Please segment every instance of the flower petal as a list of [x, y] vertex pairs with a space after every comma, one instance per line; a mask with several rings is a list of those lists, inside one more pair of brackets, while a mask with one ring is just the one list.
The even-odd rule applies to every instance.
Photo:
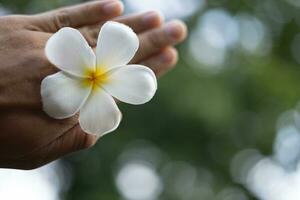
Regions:
[[115, 130], [119, 126], [122, 116], [122, 115], [115, 102], [113, 98], [102, 89], [98, 89], [100, 90], [93, 91], [85, 105], [84, 105], [80, 111], [79, 123], [81, 127], [86, 133], [93, 134], [100, 136], [104, 135]]
[[144, 104], [152, 99], [157, 89], [157, 82], [156, 77], [152, 70], [147, 67], [139, 65], [130, 65], [121, 67], [112, 71], [108, 72], [109, 80], [107, 83], [102, 86], [107, 92], [119, 100], [123, 102], [136, 105], [140, 104]]
[[53, 35], [48, 41], [45, 48], [46, 55], [50, 62], [63, 71], [64, 71], [73, 75], [81, 77], [86, 77], [87, 71], [95, 71], [96, 61], [96, 57], [92, 49], [88, 44], [86, 40], [78, 30], [71, 28], [67, 27], [63, 28]]
[[130, 27], [120, 23], [114, 22], [109, 21], [102, 26], [99, 36], [98, 40], [97, 49], [97, 67], [99, 68], [103, 67], [107, 72], [113, 68], [123, 66], [129, 63], [134, 56], [138, 49], [139, 45], [139, 40], [137, 36]]
[[78, 78], [72, 77], [62, 72], [58, 72], [57, 74], [51, 75], [47, 77], [42, 81], [41, 88], [41, 93], [44, 111], [50, 116], [56, 119], [62, 119], [70, 117], [76, 114], [80, 109], [84, 103], [87, 99], [91, 91], [91, 86], [89, 87], [83, 84], [83, 80]]

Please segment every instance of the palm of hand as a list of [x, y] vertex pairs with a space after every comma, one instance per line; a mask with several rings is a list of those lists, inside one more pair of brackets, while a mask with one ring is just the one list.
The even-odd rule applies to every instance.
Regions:
[[[0, 59], [2, 64], [0, 67], [0, 147], [0, 167], [29, 169], [36, 168], [71, 152], [90, 147], [96, 142], [97, 138], [93, 135], [89, 135], [83, 132], [78, 125], [78, 121], [77, 116], [64, 120], [55, 120], [50, 118], [42, 111], [42, 107], [40, 93], [40, 85], [43, 78], [58, 71], [48, 62], [44, 54], [44, 48], [47, 41], [51, 35], [63, 26], [70, 26], [78, 28], [83, 34], [89, 42], [91, 46], [95, 45], [96, 37], [99, 30], [99, 25], [106, 21], [108, 16], [100, 15], [91, 19], [98, 22], [92, 24], [80, 19], [75, 20], [79, 13], [89, 12], [92, 16], [99, 12], [100, 5], [104, 5], [108, 2], [101, 1], [86, 4], [57, 11], [34, 16], [12, 16], [0, 18]], [[186, 34], [184, 26], [176, 21], [173, 26], [177, 25], [178, 34], [170, 36], [165, 29], [168, 27], [161, 27], [161, 20], [158, 14], [154, 18], [152, 23], [142, 24], [143, 14], [130, 16], [117, 19], [117, 20], [130, 26], [139, 34], [141, 48], [132, 62], [145, 64], [150, 67], [159, 75], [164, 73], [174, 66], [177, 60], [176, 50], [171, 46], [183, 40]], [[115, 17], [121, 13], [121, 9], [116, 9], [115, 13], [108, 17], [110, 18]], [[78, 21], [82, 24], [74, 24], [74, 21]], [[66, 17], [66, 13], [71, 16]]]

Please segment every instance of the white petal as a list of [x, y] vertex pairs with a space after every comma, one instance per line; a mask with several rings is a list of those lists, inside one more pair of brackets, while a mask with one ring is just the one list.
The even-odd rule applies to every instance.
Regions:
[[122, 116], [122, 115], [115, 102], [113, 98], [102, 89], [92, 92], [89, 98], [86, 103], [82, 108], [80, 112], [79, 122], [81, 127], [86, 133], [93, 134], [100, 136], [104, 135], [115, 130], [119, 126]]
[[96, 64], [96, 57], [91, 47], [90, 47], [85, 39], [79, 31], [75, 29], [67, 27], [68, 28], [63, 28], [53, 35], [48, 41], [46, 45], [45, 50], [46, 55], [50, 62], [63, 71], [64, 71], [76, 76], [85, 77], [88, 71], [94, 71]]
[[76, 114], [80, 109], [87, 99], [91, 91], [91, 87], [83, 85], [82, 80], [78, 78], [72, 77], [62, 72], [59, 72], [55, 74], [47, 77], [42, 81], [41, 88], [41, 93], [44, 111], [50, 116], [56, 119], [62, 119], [70, 117]]
[[101, 68], [102, 67], [107, 71], [113, 68], [123, 66], [129, 63], [134, 56], [138, 49], [139, 45], [139, 40], [137, 36], [130, 27], [120, 23], [114, 22], [109, 21], [102, 26], [99, 36], [98, 40], [97, 49], [97, 67]]
[[130, 65], [118, 68], [109, 72], [108, 71], [109, 78], [108, 82], [102, 86], [107, 92], [119, 100], [123, 102], [136, 105], [140, 104], [144, 104], [152, 99], [157, 89], [157, 82], [156, 77], [152, 70], [147, 67], [139, 65]]

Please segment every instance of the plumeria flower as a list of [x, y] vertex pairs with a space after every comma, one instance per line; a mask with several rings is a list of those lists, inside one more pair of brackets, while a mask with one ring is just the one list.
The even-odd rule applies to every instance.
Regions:
[[114, 99], [115, 98], [123, 102], [136, 105], [145, 103], [151, 100], [157, 89], [157, 81], [154, 73], [147, 67], [140, 65], [127, 65], [138, 50], [139, 42], [137, 35], [128, 26], [115, 22], [107, 22], [101, 28], [95, 53], [78, 30], [69, 27], [61, 29], [50, 38], [47, 43], [45, 49], [46, 55], [51, 63], [62, 71], [47, 77], [42, 81], [41, 88], [41, 93], [44, 111], [50, 116], [56, 119], [66, 119], [79, 113], [79, 124], [84, 131], [90, 134], [95, 134], [100, 136], [113, 131], [119, 126], [122, 116]]

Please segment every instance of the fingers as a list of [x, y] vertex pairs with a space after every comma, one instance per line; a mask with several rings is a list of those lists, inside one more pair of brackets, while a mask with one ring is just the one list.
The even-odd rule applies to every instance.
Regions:
[[143, 32], [152, 28], [159, 27], [162, 23], [164, 21], [163, 17], [159, 12], [155, 11], [149, 11], [147, 12], [130, 15], [119, 17], [114, 20], [116, 21], [125, 24], [128, 26], [129, 26], [137, 33], [139, 33]]
[[168, 47], [166, 48], [157, 54], [151, 57], [140, 63], [141, 64], [147, 66], [153, 70], [157, 77], [158, 76], [159, 77], [163, 75], [173, 68], [176, 64], [178, 60], [178, 53], [176, 49], [172, 47]]
[[140, 46], [139, 50], [136, 55], [132, 61], [132, 63], [139, 63], [168, 46], [172, 46], [177, 44], [181, 42], [186, 38], [187, 34], [187, 30], [186, 26], [183, 22], [176, 20], [167, 23], [162, 27], [154, 29], [144, 33], [140, 34], [139, 38], [140, 40]]
[[[161, 14], [155, 11], [151, 11], [147, 12], [131, 15], [119, 17], [114, 19], [116, 21], [125, 24], [129, 26], [137, 33], [139, 33], [161, 26], [162, 22], [163, 22], [163, 18]], [[95, 47], [101, 26], [104, 22], [100, 23], [98, 23], [94, 25], [87, 26], [79, 29], [80, 31], [84, 36], [92, 47]]]
[[69, 7], [64, 8], [49, 12], [33, 16], [32, 19], [36, 27], [36, 29], [48, 32], [55, 32], [61, 28], [66, 27], [72, 27], [77, 28], [83, 26], [90, 25], [113, 18], [120, 15], [123, 11], [123, 4], [118, 0], [105, 0], [101, 1], [94, 1]]

